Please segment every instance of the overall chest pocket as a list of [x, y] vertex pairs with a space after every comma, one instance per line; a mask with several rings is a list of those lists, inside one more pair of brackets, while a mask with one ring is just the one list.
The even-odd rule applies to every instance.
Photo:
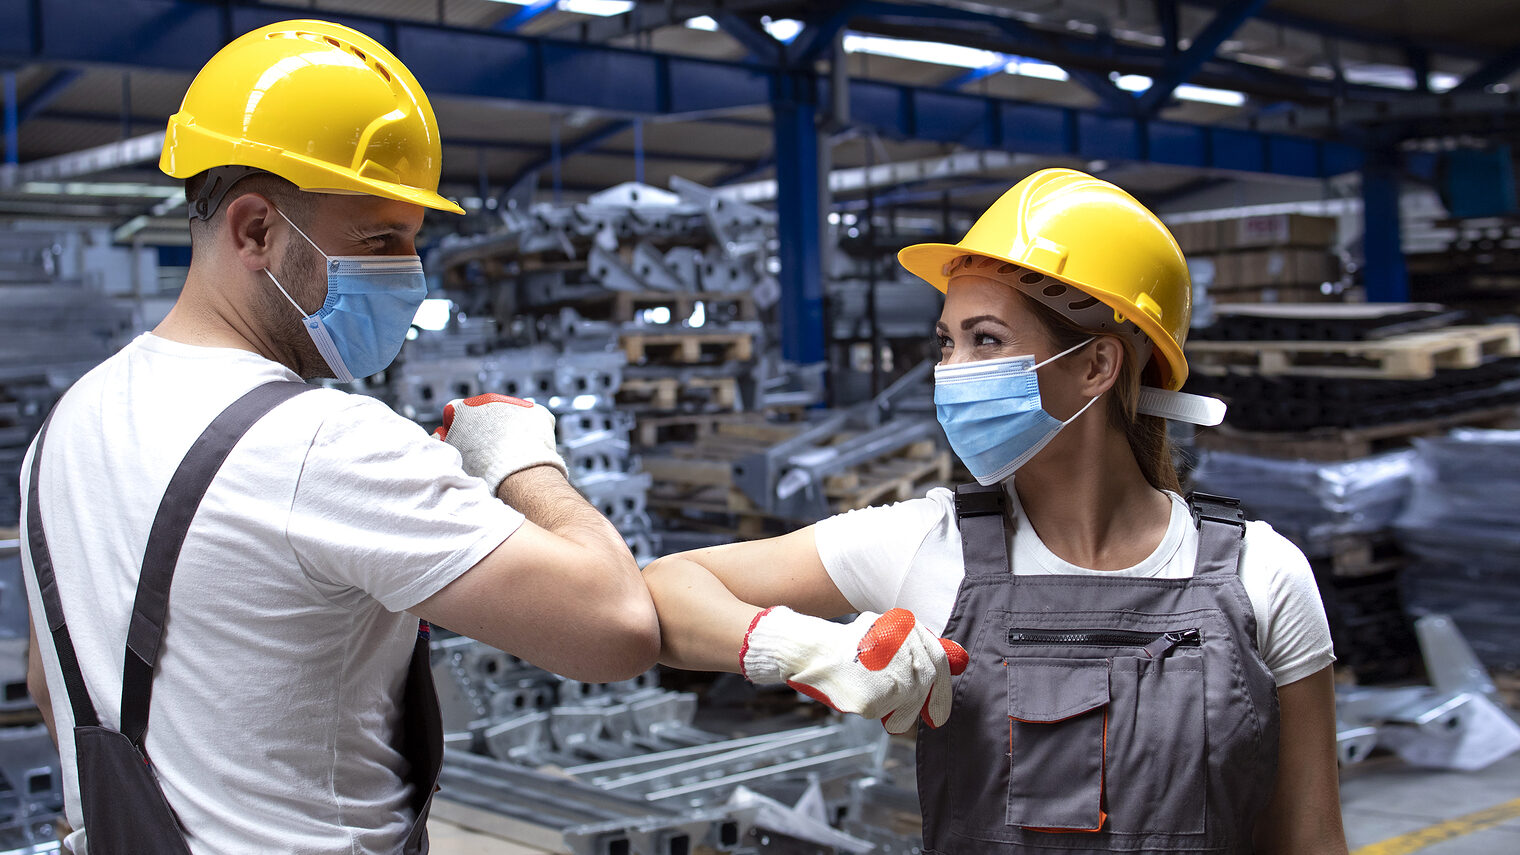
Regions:
[[[1195, 835], [1205, 832], [1207, 759], [1201, 644], [1196, 629], [1157, 632], [1009, 630], [1009, 643], [1016, 653], [1025, 647], [1037, 655], [1009, 657], [1007, 665], [1010, 768], [1007, 825], [1030, 831], [1063, 833], [1102, 832], [1113, 835]], [[1042, 655], [1062, 647], [1094, 653], [1086, 659]]]

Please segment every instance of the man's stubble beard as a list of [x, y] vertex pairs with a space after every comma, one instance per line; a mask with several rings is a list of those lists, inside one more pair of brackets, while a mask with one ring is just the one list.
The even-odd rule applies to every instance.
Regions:
[[[258, 290], [256, 309], [277, 352], [287, 355], [295, 361], [290, 367], [304, 379], [334, 377], [333, 372], [321, 355], [302, 322], [302, 315], [280, 292], [267, 273], [261, 271], [259, 275], [265, 279], [268, 287]], [[326, 297], [325, 260], [309, 246], [293, 241], [288, 245], [278, 270], [271, 271], [293, 298], [303, 306], [319, 307]]]

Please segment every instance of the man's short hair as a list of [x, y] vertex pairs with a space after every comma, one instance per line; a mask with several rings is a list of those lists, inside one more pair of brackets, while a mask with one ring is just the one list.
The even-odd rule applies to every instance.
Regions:
[[[206, 239], [223, 221], [226, 209], [234, 199], [247, 194], [256, 193], [266, 198], [300, 226], [308, 223], [315, 201], [290, 181], [271, 173], [256, 172], [236, 180], [221, 198], [218, 206], [206, 220], [192, 216], [190, 220], [192, 247], [198, 242]], [[185, 180], [186, 200], [193, 206], [210, 178], [211, 171], [207, 170]]]

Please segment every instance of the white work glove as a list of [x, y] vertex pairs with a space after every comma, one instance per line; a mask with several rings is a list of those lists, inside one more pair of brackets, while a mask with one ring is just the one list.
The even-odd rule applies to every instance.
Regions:
[[907, 609], [895, 608], [883, 615], [865, 612], [846, 625], [800, 614], [783, 606], [762, 611], [752, 622], [741, 651], [742, 674], [754, 684], [785, 683], [796, 690], [839, 711], [880, 719], [889, 733], [906, 733], [917, 716], [931, 727], [941, 726], [949, 717], [952, 697], [950, 677], [965, 670], [968, 658], [963, 648], [926, 630]]
[[454, 446], [461, 454], [464, 468], [469, 475], [483, 478], [494, 494], [505, 478], [521, 470], [538, 465], [551, 465], [565, 475], [567, 468], [556, 447], [555, 418], [547, 408], [520, 399], [489, 392], [467, 399], [450, 401], [444, 408], [442, 426], [434, 431], [434, 435]]

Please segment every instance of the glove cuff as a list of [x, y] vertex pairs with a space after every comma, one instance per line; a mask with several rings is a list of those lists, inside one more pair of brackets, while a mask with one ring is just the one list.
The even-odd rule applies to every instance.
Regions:
[[546, 465], [552, 466], [568, 478], [568, 468], [562, 457], [555, 448], [550, 446], [528, 450], [515, 450], [507, 459], [499, 458], [481, 475], [491, 489], [494, 496], [505, 479], [516, 473], [535, 466]]
[[760, 612], [751, 623], [740, 652], [742, 676], [757, 685], [781, 684], [790, 679], [799, 669], [796, 655], [806, 622], [820, 620], [802, 615], [784, 606], [776, 606]]

